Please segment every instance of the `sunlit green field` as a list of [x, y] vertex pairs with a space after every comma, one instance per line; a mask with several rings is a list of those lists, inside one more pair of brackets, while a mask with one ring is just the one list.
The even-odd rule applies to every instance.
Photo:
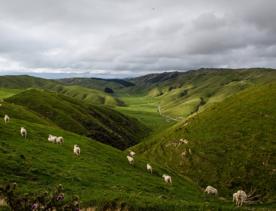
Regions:
[[116, 110], [136, 118], [154, 131], [157, 132], [162, 130], [174, 124], [176, 122], [172, 121], [169, 121], [164, 117], [160, 115], [158, 111], [159, 99], [153, 97], [147, 96], [124, 96], [124, 97], [119, 98], [125, 102], [126, 106], [122, 107], [116, 107]]
[[23, 90], [17, 89], [10, 89], [0, 88], [0, 99], [6, 98], [14, 95], [22, 91]]

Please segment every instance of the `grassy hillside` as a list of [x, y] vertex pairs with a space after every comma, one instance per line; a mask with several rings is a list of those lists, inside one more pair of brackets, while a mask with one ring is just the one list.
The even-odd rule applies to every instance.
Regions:
[[[39, 78], [30, 76], [20, 75], [22, 76], [0, 76], [0, 97], [8, 97], [23, 90], [30, 88], [39, 88], [44, 89], [50, 91], [54, 91], [85, 102], [98, 105], [119, 106], [123, 106], [124, 104], [122, 101], [115, 97], [102, 91], [94, 89], [85, 88], [78, 86], [65, 86], [60, 82], [56, 80], [52, 80]], [[7, 95], [3, 96], [4, 92]]]
[[[229, 196], [236, 190], [241, 188], [247, 191], [256, 190], [255, 195], [259, 195], [264, 201], [275, 201], [276, 179], [276, 153], [276, 136], [275, 132], [276, 118], [276, 83], [254, 86], [235, 95], [226, 99], [222, 102], [214, 105], [183, 122], [179, 123], [147, 141], [137, 145], [133, 148], [140, 153], [144, 154], [145, 158], [151, 159], [163, 165], [193, 179], [202, 187], [212, 185], [218, 188], [220, 195]], [[189, 144], [180, 144], [179, 139], [187, 139]]]
[[255, 85], [259, 85], [271, 82], [276, 80], [276, 70], [266, 69], [242, 69], [238, 70], [222, 69], [201, 69], [196, 71], [163, 73], [159, 74], [152, 74], [132, 79], [130, 80], [136, 85], [118, 91], [118, 94], [125, 104], [125, 107], [117, 107], [116, 109], [128, 115], [134, 116], [142, 122], [150, 127], [155, 131], [161, 131], [175, 123], [180, 121], [198, 112], [203, 111], [214, 104]]
[[121, 149], [124, 149], [139, 142], [139, 140], [147, 134], [148, 130], [145, 126], [139, 123], [136, 119], [128, 117], [120, 113], [105, 107], [93, 106], [53, 92], [51, 93], [46, 91], [34, 89], [29, 89], [29, 90], [22, 92], [7, 99], [5, 101], [27, 107], [28, 109], [40, 114], [42, 116], [48, 120], [53, 122], [61, 128], [83, 135], [93, 138], [103, 143], [105, 143]]
[[77, 86], [59, 86], [52, 90], [58, 91], [57, 92], [73, 98], [77, 100], [82, 101], [86, 103], [97, 104], [95, 105], [100, 105], [113, 106], [111, 107], [118, 106], [123, 106], [125, 105], [123, 101], [99, 90], [93, 89]]
[[14, 95], [22, 91], [23, 90], [18, 89], [14, 89], [0, 88], [0, 99], [3, 99]]
[[43, 88], [50, 88], [54, 87], [58, 84], [56, 81], [52, 80], [45, 79], [29, 76], [25, 75], [22, 75], [18, 76], [0, 76], [0, 87], [3, 88], [23, 89], [32, 88], [30, 87]]
[[121, 79], [110, 79], [92, 78], [69, 78], [65, 79], [62, 79], [58, 81], [67, 85], [77, 85], [89, 88], [96, 89], [103, 91], [104, 91], [104, 88], [108, 87], [115, 90], [133, 86], [135, 85], [129, 81]]
[[28, 110], [23, 106], [17, 105], [13, 103], [3, 102], [1, 102], [0, 113], [1, 121], [3, 121], [3, 119], [6, 114], [11, 118], [9, 122], [13, 122], [14, 119], [24, 120], [29, 122], [33, 122], [33, 123], [49, 125], [53, 127], [58, 127], [53, 122], [39, 114], [35, 112]]
[[[82, 207], [98, 207], [104, 204], [111, 203], [119, 205], [125, 203], [130, 207], [141, 210], [181, 210], [218, 209], [218, 207], [223, 207], [230, 210], [234, 205], [212, 200], [204, 202], [204, 198], [198, 187], [189, 180], [176, 174], [170, 170], [164, 169], [153, 163], [154, 172], [152, 175], [145, 171], [146, 160], [136, 157], [134, 166], [130, 166], [126, 159], [126, 154], [116, 149], [76, 134], [65, 131], [61, 129], [43, 124], [43, 120], [35, 122], [33, 116], [40, 117], [23, 108], [17, 113], [13, 110], [8, 110], [11, 104], [6, 103], [6, 112], [11, 113], [21, 119], [13, 118], [9, 124], [4, 124], [3, 120], [0, 121], [0, 161], [1, 165], [0, 178], [0, 184], [11, 182], [17, 182], [19, 192], [24, 193], [42, 193], [43, 191], [51, 189], [59, 184], [63, 184], [68, 198], [76, 194], [80, 196]], [[65, 140], [63, 145], [54, 144], [47, 141], [48, 134], [52, 134], [63, 136]], [[161, 177], [164, 172], [173, 176], [173, 185], [165, 185]], [[80, 157], [74, 156], [72, 151], [74, 143], [80, 145], [81, 149], [81, 153]], [[24, 126], [28, 131], [28, 135], [27, 139], [22, 138], [19, 133], [19, 127]]]
[[204, 110], [214, 103], [223, 101], [227, 97], [239, 92], [256, 84], [264, 84], [268, 82], [276, 80], [276, 71], [272, 69], [238, 69], [234, 70], [230, 69], [202, 69], [186, 72], [176, 72], [156, 74], [152, 74], [136, 78], [129, 80], [136, 85], [125, 90], [131, 95], [147, 95], [153, 98], [157, 101], [159, 101], [161, 111], [164, 115], [168, 115], [174, 118], [181, 117], [187, 117], [195, 112]]

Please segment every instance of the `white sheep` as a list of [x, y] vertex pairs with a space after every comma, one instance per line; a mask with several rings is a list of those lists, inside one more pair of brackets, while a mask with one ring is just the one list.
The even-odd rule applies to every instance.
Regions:
[[128, 161], [130, 165], [133, 165], [134, 163], [134, 158], [128, 155], [126, 156]]
[[4, 119], [5, 123], [6, 123], [10, 121], [10, 117], [6, 114], [4, 117]]
[[180, 139], [179, 141], [182, 143], [187, 144], [189, 143], [187, 139]]
[[49, 133], [48, 140], [50, 142], [55, 143], [57, 138], [57, 137], [50, 134]]
[[170, 184], [168, 183], [172, 184], [172, 180], [171, 176], [164, 174], [162, 176], [165, 182], [165, 183]]
[[134, 157], [136, 153], [133, 151], [129, 150], [129, 156]]
[[218, 193], [217, 189], [211, 186], [207, 186], [204, 192], [207, 192], [205, 193], [210, 194], [217, 195]]
[[245, 202], [247, 198], [247, 194], [242, 190], [238, 190], [234, 195], [233, 193], [233, 201], [235, 201], [237, 206], [242, 206], [244, 202]]
[[56, 139], [56, 143], [59, 144], [63, 144], [64, 142], [64, 138], [60, 136], [61, 137], [57, 137]]
[[151, 165], [147, 163], [146, 167], [147, 171], [149, 171], [152, 175], [153, 170]]
[[73, 151], [75, 155], [80, 156], [80, 149], [79, 145], [74, 145], [74, 147]]
[[27, 134], [27, 130], [23, 127], [21, 127], [20, 132], [21, 136], [23, 136], [26, 140]]

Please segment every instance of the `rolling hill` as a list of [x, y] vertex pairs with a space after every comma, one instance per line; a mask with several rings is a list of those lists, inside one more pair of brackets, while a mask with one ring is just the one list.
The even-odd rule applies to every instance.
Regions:
[[92, 104], [99, 105], [112, 106], [110, 107], [121, 106], [125, 106], [125, 103], [121, 100], [111, 95], [95, 89], [92, 89], [79, 86], [59, 86], [54, 89], [51, 89], [61, 94], [71, 97], [77, 100]]
[[41, 88], [50, 89], [53, 87], [58, 86], [56, 85], [60, 84], [53, 80], [44, 79], [36, 77], [34, 77], [26, 75], [22, 75], [18, 76], [0, 76], [0, 87], [3, 88], [18, 89], [37, 88]]
[[[10, 123], [5, 124], [3, 120], [0, 121], [0, 159], [1, 166], [0, 177], [0, 184], [4, 184], [10, 182], [17, 182], [19, 193], [39, 193], [50, 189], [59, 184], [63, 184], [66, 194], [66, 198], [76, 194], [80, 196], [82, 207], [100, 207], [109, 203], [116, 204], [116, 205], [125, 204], [125, 206], [144, 209], [149, 208], [160, 210], [166, 209], [177, 210], [185, 208], [197, 210], [201, 207], [215, 207], [220, 206], [217, 204], [203, 203], [200, 192], [197, 186], [190, 181], [172, 172], [153, 164], [154, 168], [153, 176], [145, 171], [146, 160], [137, 158], [134, 166], [130, 166], [126, 159], [126, 154], [114, 148], [89, 139], [85, 137], [54, 127], [42, 124], [45, 120], [37, 121], [30, 121], [34, 118], [32, 113], [27, 119], [29, 113], [26, 109], [24, 115], [19, 119], [13, 118]], [[49, 133], [59, 135], [64, 137], [65, 141], [63, 145], [59, 145], [48, 142], [47, 139]], [[173, 175], [174, 183], [172, 186], [164, 184], [161, 176], [164, 172]], [[28, 136], [26, 140], [20, 136], [19, 129], [22, 125], [28, 129]], [[79, 144], [81, 151], [80, 158], [73, 155], [73, 144]], [[17, 115], [19, 116], [23, 111], [21, 110]], [[14, 112], [12, 109], [9, 113]]]
[[124, 149], [130, 146], [137, 144], [141, 138], [145, 136], [149, 130], [143, 125], [133, 118], [130, 118], [118, 112], [108, 108], [90, 105], [54, 92], [50, 92], [36, 89], [29, 89], [4, 100], [7, 102], [27, 107], [28, 109], [41, 115], [45, 119], [50, 121], [64, 129], [70, 131], [93, 138], [99, 141], [121, 149]]
[[[275, 201], [276, 179], [276, 158], [275, 154], [276, 150], [276, 136], [275, 132], [276, 118], [276, 82], [268, 84], [253, 86], [245, 90], [209, 107], [205, 111], [197, 113], [188, 119], [177, 124], [146, 141], [135, 146], [134, 150], [141, 154], [146, 158], [158, 163], [164, 167], [171, 169], [191, 178], [201, 186], [212, 185], [218, 188], [220, 195], [229, 196], [237, 189], [242, 189], [253, 193], [264, 201], [269, 202]], [[181, 143], [180, 139], [187, 140], [188, 144]]]
[[[193, 71], [152, 74], [136, 78], [123, 80], [87, 79], [64, 79], [55, 81], [24, 76], [0, 77], [0, 98], [5, 98], [0, 107], [0, 115], [9, 114], [12, 121], [7, 125], [0, 119], [0, 184], [16, 181], [21, 192], [41, 192], [62, 182], [68, 195], [80, 194], [83, 207], [100, 207], [106, 204], [119, 206], [125, 204], [131, 210], [233, 210], [232, 193], [241, 188], [264, 204], [246, 206], [244, 210], [253, 209], [275, 210], [276, 183], [276, 138], [275, 134], [276, 116], [276, 71], [272, 69], [256, 69], [202, 69]], [[203, 196], [202, 189], [208, 185], [218, 188], [219, 197], [215, 198]], [[61, 135], [66, 139], [64, 145], [51, 144], [47, 140], [48, 134]], [[126, 158], [129, 149], [133, 149], [136, 153], [134, 166], [129, 165]], [[173, 176], [173, 185], [165, 185], [161, 177], [164, 172]], [[21, 137], [18, 130], [21, 126], [27, 127], [29, 136], [26, 141]], [[81, 157], [75, 157], [72, 152], [74, 143], [81, 146]], [[154, 169], [153, 176], [146, 172], [145, 166], [149, 161]], [[115, 93], [111, 95], [102, 91], [107, 87], [113, 89]]]
[[[95, 104], [99, 105], [116, 106], [123, 106], [124, 102], [113, 96], [109, 94], [99, 90], [86, 88], [79, 86], [67, 86], [56, 80], [52, 80], [39, 78], [25, 75], [18, 76], [0, 76], [0, 86], [4, 93], [9, 93], [8, 91], [9, 89], [11, 93], [9, 96], [13, 94], [29, 88], [38, 88], [46, 90], [51, 91], [57, 92], [74, 98], [78, 100], [81, 100], [87, 103]], [[0, 96], [1, 98], [1, 91]], [[3, 96], [6, 97], [8, 96]]]
[[129, 80], [136, 85], [128, 88], [127, 93], [131, 95], [137, 95], [143, 96], [147, 95], [159, 101], [162, 114], [170, 116], [174, 118], [182, 117], [185, 118], [198, 111], [201, 111], [207, 108], [214, 103], [223, 101], [226, 98], [245, 89], [257, 84], [264, 84], [276, 80], [276, 71], [273, 69], [264, 69], [257, 68], [253, 69], [202, 69], [185, 72], [172, 72], [157, 74], [151, 74]]

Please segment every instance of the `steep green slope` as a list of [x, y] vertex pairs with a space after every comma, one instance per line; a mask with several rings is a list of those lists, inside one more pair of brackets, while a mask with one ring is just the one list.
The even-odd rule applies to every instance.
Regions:
[[145, 126], [139, 123], [136, 119], [128, 117], [116, 111], [103, 107], [93, 106], [53, 92], [51, 93], [46, 91], [34, 89], [30, 89], [6, 99], [7, 102], [13, 103], [24, 106], [35, 112], [37, 112], [45, 118], [53, 122], [60, 127], [73, 132], [93, 138], [99, 141], [121, 149], [124, 149], [139, 142], [139, 140], [147, 134], [148, 130]]
[[[220, 195], [229, 196], [237, 189], [244, 189], [248, 194], [251, 190], [255, 190], [254, 196], [259, 195], [264, 200], [275, 202], [276, 178], [276, 135], [275, 131], [276, 119], [276, 83], [254, 86], [240, 93], [226, 99], [223, 102], [215, 104], [204, 111], [193, 116], [185, 122], [181, 122], [148, 141], [140, 144], [134, 147], [139, 153], [143, 153], [145, 157], [161, 164], [191, 178], [203, 187], [208, 185], [212, 185], [218, 188]], [[188, 144], [180, 143], [180, 139], [188, 139]]]
[[[130, 166], [126, 159], [126, 154], [114, 148], [86, 138], [60, 129], [21, 120], [14, 119], [8, 124], [4, 124], [3, 120], [0, 121], [0, 161], [1, 165], [0, 178], [0, 184], [4, 184], [8, 182], [17, 182], [19, 190], [23, 193], [28, 193], [33, 192], [40, 193], [46, 189], [50, 189], [59, 184], [63, 184], [66, 193], [70, 195], [78, 194], [81, 198], [82, 206], [86, 207], [90, 206], [94, 207], [105, 202], [113, 202], [119, 204], [123, 202], [135, 207], [146, 208], [160, 210], [165, 208], [170, 210], [184, 208], [192, 209], [196, 210], [200, 207], [207, 207], [212, 205], [202, 203], [201, 194], [198, 189], [194, 184], [170, 171], [161, 168], [153, 164], [154, 172], [152, 175], [145, 171], [146, 160], [137, 158], [134, 166]], [[64, 144], [60, 145], [54, 144], [47, 141], [48, 134], [52, 134], [63, 136], [65, 140]], [[173, 176], [173, 185], [165, 185], [161, 176], [164, 172]], [[22, 125], [28, 129], [28, 139], [22, 138], [19, 133], [19, 129]], [[76, 157], [73, 153], [73, 144], [78, 144], [81, 149], [81, 153], [80, 157]]]
[[19, 76], [0, 76], [0, 98], [1, 96], [1, 89], [3, 93], [7, 93], [8, 89], [10, 90], [11, 94], [2, 97], [7, 97], [12, 95], [14, 93], [18, 93], [21, 89], [21, 91], [29, 88], [39, 88], [44, 89], [50, 91], [54, 91], [85, 102], [99, 105], [118, 106], [123, 106], [124, 104], [122, 101], [115, 97], [102, 91], [94, 89], [85, 88], [78, 86], [65, 86], [60, 82], [56, 80], [52, 80], [39, 78], [30, 76], [21, 75]]

